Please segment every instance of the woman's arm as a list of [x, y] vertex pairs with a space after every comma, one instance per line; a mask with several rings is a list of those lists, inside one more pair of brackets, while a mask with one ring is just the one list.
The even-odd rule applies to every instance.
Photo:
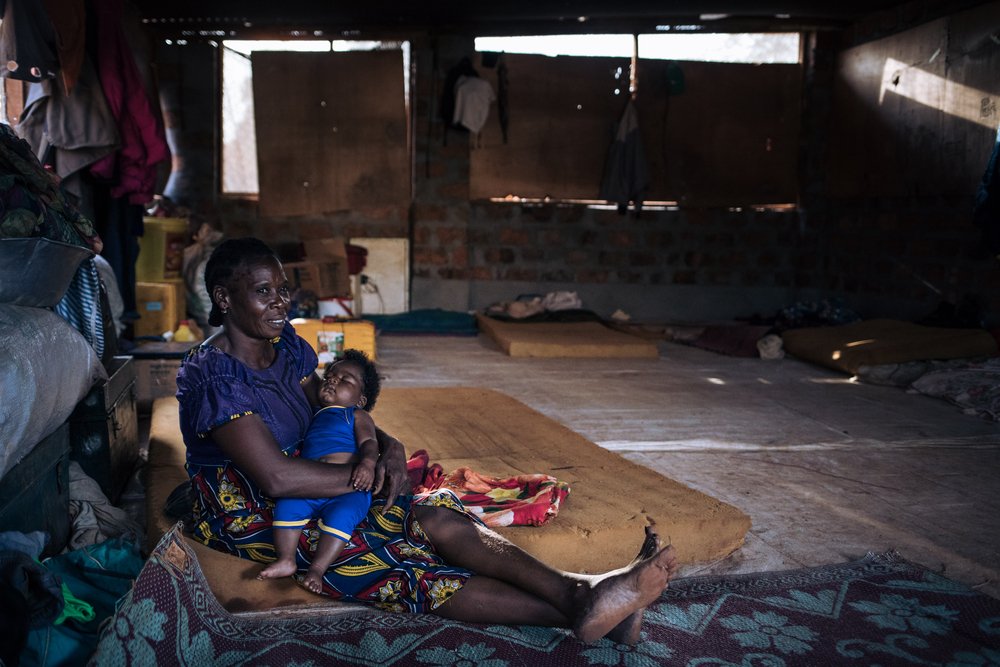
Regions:
[[212, 430], [213, 439], [234, 464], [254, 481], [264, 493], [272, 497], [332, 497], [354, 491], [350, 481], [353, 465], [323, 463], [300, 458], [291, 458], [284, 455], [267, 427], [258, 415], [247, 415]]

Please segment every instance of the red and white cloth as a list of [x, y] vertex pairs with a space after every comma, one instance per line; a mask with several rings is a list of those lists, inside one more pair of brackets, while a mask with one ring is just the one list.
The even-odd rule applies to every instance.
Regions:
[[418, 450], [408, 460], [408, 471], [414, 493], [446, 488], [456, 493], [468, 511], [477, 515], [489, 527], [524, 525], [540, 526], [556, 516], [562, 502], [570, 492], [570, 485], [551, 476], [538, 473], [499, 478], [482, 474], [467, 467], [461, 467], [447, 474], [439, 464], [431, 464], [426, 450]]

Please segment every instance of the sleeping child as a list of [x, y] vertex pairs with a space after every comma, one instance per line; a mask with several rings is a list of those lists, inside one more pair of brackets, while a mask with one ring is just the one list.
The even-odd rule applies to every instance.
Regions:
[[321, 593], [323, 575], [344, 549], [353, 531], [369, 511], [378, 453], [375, 425], [367, 411], [373, 408], [380, 389], [380, 379], [373, 363], [362, 351], [350, 349], [327, 369], [319, 394], [321, 408], [314, 416], [303, 442], [301, 457], [329, 463], [355, 463], [350, 480], [356, 491], [330, 498], [281, 498], [276, 501], [273, 523], [277, 560], [259, 572], [258, 578], [267, 579], [294, 575], [297, 569], [295, 554], [302, 529], [313, 519], [317, 519], [320, 536], [309, 567], [302, 581], [303, 586], [314, 593]]

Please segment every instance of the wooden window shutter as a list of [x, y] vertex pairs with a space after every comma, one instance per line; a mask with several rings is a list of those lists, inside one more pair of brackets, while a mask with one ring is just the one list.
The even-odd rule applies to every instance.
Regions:
[[406, 106], [404, 102], [403, 60], [400, 50], [335, 53], [256, 52], [252, 55], [259, 180], [259, 207], [262, 216], [290, 216], [316, 214], [371, 206], [406, 205], [410, 197], [410, 182]]

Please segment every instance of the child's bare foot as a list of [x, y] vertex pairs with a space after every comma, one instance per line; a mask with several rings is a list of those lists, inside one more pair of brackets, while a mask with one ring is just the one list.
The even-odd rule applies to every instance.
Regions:
[[638, 561], [623, 569], [609, 573], [595, 583], [587, 594], [581, 614], [574, 623], [574, 632], [581, 641], [590, 642], [597, 640], [623, 624], [621, 635], [627, 639], [633, 636], [638, 640], [636, 628], [641, 626], [641, 617], [638, 623], [623, 623], [631, 616], [644, 609], [658, 598], [677, 571], [676, 553], [672, 546], [668, 546], [645, 560]]
[[[637, 644], [640, 638], [645, 607], [632, 613], [607, 633], [606, 637], [614, 642], [631, 645]], [[650, 526], [645, 527], [645, 538], [635, 559], [633, 565], [648, 559], [655, 555], [659, 546], [659, 538]]]
[[322, 591], [322, 575], [309, 569], [301, 581], [302, 586], [311, 592], [319, 595]]
[[281, 560], [279, 559], [265, 568], [258, 574], [257, 579], [261, 580], [286, 577], [294, 575], [297, 569], [294, 560]]

